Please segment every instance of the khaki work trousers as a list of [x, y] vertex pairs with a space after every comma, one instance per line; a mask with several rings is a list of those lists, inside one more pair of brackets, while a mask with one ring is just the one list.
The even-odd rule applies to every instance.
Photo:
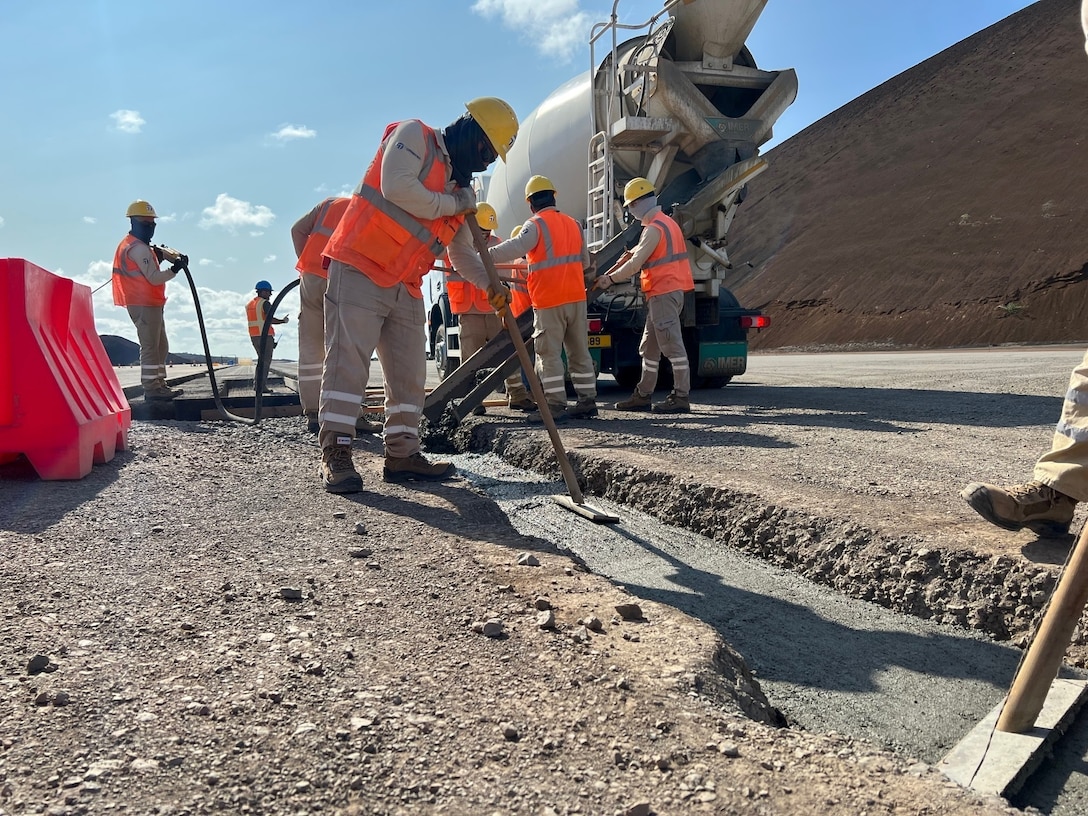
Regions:
[[169, 351], [163, 316], [164, 306], [128, 306], [127, 310], [136, 329], [140, 349], [141, 383], [145, 390], [149, 388], [156, 389], [166, 388], [166, 361]]
[[683, 341], [680, 314], [683, 309], [684, 293], [678, 291], [649, 297], [647, 319], [639, 350], [642, 359], [642, 376], [635, 390], [644, 396], [651, 396], [656, 388], [659, 372], [660, 360], [663, 354], [670, 362], [673, 370], [674, 391], [678, 396], [687, 397], [690, 391], [690, 367]]
[[324, 297], [328, 279], [312, 274], [302, 273], [300, 277], [300, 293], [301, 307], [299, 317], [298, 385], [301, 404], [304, 414], [317, 414], [319, 407], [322, 370], [325, 352], [324, 331]]
[[[459, 333], [462, 365], [488, 342], [505, 331], [501, 318], [497, 314], [465, 313], [458, 315]], [[528, 393], [522, 380], [521, 367], [505, 379], [505, 388], [509, 399], [516, 401], [528, 398]]]
[[571, 380], [579, 399], [596, 399], [596, 375], [588, 344], [587, 305], [585, 299], [573, 303], [542, 309], [536, 309], [534, 313], [534, 340], [536, 352], [536, 370], [549, 405], [558, 409], [566, 407], [565, 375], [562, 355], [565, 350]]
[[251, 342], [257, 356], [258, 361], [255, 370], [255, 375], [254, 384], [263, 383], [266, 389], [270, 366], [274, 351], [278, 343], [273, 335], [269, 334], [265, 341], [265, 353], [262, 358], [260, 354], [261, 346], [261, 335], [251, 336]]
[[384, 374], [385, 390], [384, 450], [388, 456], [403, 458], [420, 452], [419, 423], [425, 397], [426, 363], [423, 300], [413, 296], [402, 283], [385, 289], [350, 265], [334, 260], [330, 263], [328, 284], [324, 301], [325, 329], [325, 355], [321, 384], [319, 415], [320, 426], [319, 443], [322, 448], [334, 443], [337, 437], [355, 437], [355, 425], [368, 383], [372, 353], [376, 350]]
[[1088, 351], [1081, 362], [1072, 372], [1063, 404], [1062, 413], [1054, 432], [1051, 449], [1038, 459], [1034, 469], [1035, 479], [1080, 502], [1088, 501]]

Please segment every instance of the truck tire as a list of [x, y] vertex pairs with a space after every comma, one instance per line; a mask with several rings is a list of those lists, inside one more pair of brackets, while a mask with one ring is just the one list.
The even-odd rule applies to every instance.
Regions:
[[620, 387], [631, 390], [635, 388], [641, 378], [641, 366], [624, 366], [617, 369], [614, 375], [615, 380]]
[[446, 334], [446, 326], [443, 324], [439, 326], [435, 335], [434, 350], [434, 358], [437, 371], [441, 379], [445, 379], [458, 367], [456, 362], [451, 360], [448, 353]]

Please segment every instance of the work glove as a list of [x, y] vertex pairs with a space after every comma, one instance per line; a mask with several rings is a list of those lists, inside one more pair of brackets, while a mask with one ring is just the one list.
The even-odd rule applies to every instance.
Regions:
[[593, 289], [598, 290], [607, 290], [615, 281], [607, 275], [603, 275], [595, 279], [593, 286]]
[[489, 286], [487, 290], [487, 294], [489, 302], [495, 312], [501, 316], [505, 316], [507, 312], [510, 301], [510, 290], [504, 285], [501, 284], [497, 289], [493, 287]]
[[473, 213], [477, 211], [477, 205], [475, 193], [470, 189], [458, 187], [453, 194], [457, 208], [454, 215], [459, 215]]
[[178, 257], [171, 266], [171, 271], [177, 274], [185, 267], [188, 265], [188, 257], [185, 255], [179, 255]]

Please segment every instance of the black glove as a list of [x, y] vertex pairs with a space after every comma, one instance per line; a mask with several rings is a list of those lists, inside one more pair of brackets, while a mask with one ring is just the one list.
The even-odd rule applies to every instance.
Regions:
[[185, 255], [180, 255], [171, 266], [171, 271], [177, 274], [188, 265], [188, 257]]

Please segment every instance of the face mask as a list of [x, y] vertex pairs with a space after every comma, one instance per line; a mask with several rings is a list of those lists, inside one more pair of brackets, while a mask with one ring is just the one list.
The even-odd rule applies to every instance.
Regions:
[[149, 244], [155, 232], [156, 224], [152, 221], [144, 221], [132, 219], [130, 233], [137, 239]]
[[655, 207], [657, 206], [657, 200], [655, 195], [648, 195], [633, 202], [629, 205], [629, 209], [633, 217], [640, 220]]

